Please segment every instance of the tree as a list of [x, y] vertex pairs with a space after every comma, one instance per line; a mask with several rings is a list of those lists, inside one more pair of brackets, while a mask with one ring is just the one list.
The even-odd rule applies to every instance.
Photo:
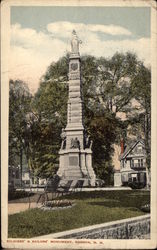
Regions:
[[[66, 123], [67, 108], [68, 88], [67, 84], [68, 64], [67, 57], [63, 57], [55, 64], [51, 64], [44, 76], [41, 82], [38, 90], [34, 97], [33, 106], [34, 113], [38, 116], [38, 121], [36, 125], [39, 127], [35, 129], [36, 136], [32, 134], [33, 138], [35, 138], [34, 145], [33, 142], [30, 146], [32, 149], [32, 168], [37, 176], [42, 177], [49, 177], [53, 175], [57, 170], [58, 163], [59, 159], [58, 157], [58, 153], [61, 143], [60, 133], [62, 128], [65, 127]], [[33, 131], [33, 126], [31, 126], [31, 130]], [[35, 147], [35, 153], [33, 148]]]
[[25, 133], [27, 125], [26, 116], [27, 113], [30, 112], [31, 108], [30, 102], [31, 104], [32, 97], [27, 86], [23, 81], [19, 80], [10, 80], [9, 85], [10, 89], [9, 90], [9, 165], [20, 165], [21, 173], [21, 186], [22, 184], [22, 178], [23, 156], [24, 151], [25, 153], [26, 145], [26, 140]]
[[150, 186], [149, 179], [151, 160], [151, 73], [150, 69], [146, 68], [141, 62], [141, 64], [138, 68], [137, 73], [134, 79], [132, 86], [133, 95], [139, 104], [138, 108], [138, 112], [137, 116], [140, 122], [142, 133], [143, 131], [146, 153], [146, 159], [147, 179], [147, 185]]
[[113, 113], [123, 112], [127, 112], [127, 110], [131, 107], [127, 106], [130, 104], [131, 97], [132, 99], [131, 87], [134, 77], [136, 73], [136, 67], [139, 63], [135, 55], [131, 53], [121, 54], [123, 53], [116, 53], [112, 58], [108, 59], [102, 58], [102, 57], [98, 60], [97, 65], [98, 63], [98, 72], [97, 89], [97, 93], [99, 101], [104, 107], [107, 110]]
[[113, 173], [113, 169], [112, 158], [114, 152], [113, 145], [115, 143], [115, 139], [118, 132], [118, 129], [119, 123], [115, 115], [104, 111], [100, 111], [96, 113], [98, 114], [94, 114], [93, 118], [89, 120], [88, 129], [89, 132], [94, 143], [93, 144], [93, 166], [97, 176], [105, 181], [106, 184], [111, 184], [113, 181], [112, 177]]

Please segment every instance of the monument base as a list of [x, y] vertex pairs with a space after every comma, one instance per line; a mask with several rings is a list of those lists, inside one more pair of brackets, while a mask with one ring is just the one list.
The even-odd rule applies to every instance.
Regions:
[[70, 149], [68, 150], [64, 149], [66, 150], [61, 150], [59, 151], [60, 159], [59, 168], [57, 174], [59, 175], [61, 179], [68, 180], [74, 180], [76, 181], [81, 179], [84, 180], [84, 186], [95, 186], [95, 181], [96, 177], [92, 167], [92, 153], [91, 149], [86, 149], [82, 150], [78, 149]]

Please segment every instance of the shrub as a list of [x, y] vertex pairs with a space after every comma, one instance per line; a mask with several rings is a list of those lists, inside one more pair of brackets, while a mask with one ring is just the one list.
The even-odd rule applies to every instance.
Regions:
[[33, 195], [35, 193], [29, 193], [23, 190], [18, 190], [20, 191], [14, 190], [9, 190], [8, 195], [8, 199], [9, 201], [12, 200], [23, 198], [25, 198]]
[[146, 204], [142, 206], [141, 205], [141, 210], [144, 212], [150, 213], [150, 204]]

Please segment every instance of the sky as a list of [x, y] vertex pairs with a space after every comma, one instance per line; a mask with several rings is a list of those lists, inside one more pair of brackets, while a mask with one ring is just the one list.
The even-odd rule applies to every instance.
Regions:
[[51, 63], [56, 61], [70, 51], [70, 42], [72, 30], [75, 29], [79, 38], [83, 42], [80, 46], [80, 51], [81, 55], [86, 54], [92, 55], [98, 57], [102, 56], [108, 58], [112, 57], [117, 51], [125, 53], [125, 52], [129, 51], [137, 54], [138, 58], [143, 61], [146, 66], [150, 65], [150, 7], [64, 7], [51, 6], [47, 7], [39, 6], [25, 7], [13, 6], [11, 10], [10, 51], [10, 78], [15, 79], [21, 79], [27, 83], [32, 93], [36, 92], [39, 86], [39, 82], [48, 67]]

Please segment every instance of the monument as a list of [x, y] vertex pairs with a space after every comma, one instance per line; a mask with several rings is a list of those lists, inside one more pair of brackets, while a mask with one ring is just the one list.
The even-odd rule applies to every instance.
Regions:
[[67, 119], [67, 125], [65, 129], [63, 129], [61, 134], [62, 142], [61, 147], [59, 153], [59, 168], [57, 173], [62, 179], [71, 180], [80, 180], [80, 179], [84, 180], [84, 186], [95, 186], [95, 181], [96, 177], [94, 171], [92, 167], [92, 142], [86, 132], [84, 128], [83, 115], [83, 103], [82, 94], [81, 71], [81, 63], [79, 49], [79, 45], [81, 42], [78, 37], [74, 29], [72, 33], [71, 45], [71, 49], [69, 61], [69, 94], [68, 98]]

